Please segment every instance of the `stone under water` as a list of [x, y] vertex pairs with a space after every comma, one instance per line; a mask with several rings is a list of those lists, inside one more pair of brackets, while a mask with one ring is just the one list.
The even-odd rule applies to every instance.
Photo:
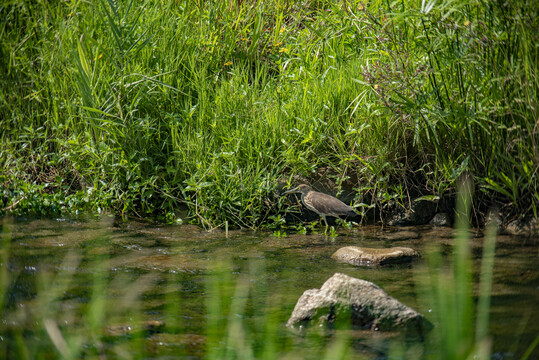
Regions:
[[414, 250], [410, 248], [404, 247], [380, 248], [368, 248], [352, 246], [349, 246], [338, 249], [332, 256], [331, 258], [357, 266], [372, 265], [385, 265], [410, 262], [415, 258], [419, 257], [419, 254]]

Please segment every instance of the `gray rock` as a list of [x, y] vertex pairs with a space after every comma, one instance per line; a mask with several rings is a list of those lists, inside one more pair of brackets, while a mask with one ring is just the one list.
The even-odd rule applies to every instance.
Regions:
[[344, 262], [357, 266], [366, 265], [385, 265], [410, 262], [419, 255], [416, 251], [410, 248], [403, 247], [383, 248], [365, 248], [353, 246], [348, 246], [338, 249], [332, 256], [332, 258]]
[[516, 220], [509, 223], [505, 228], [505, 233], [512, 235], [519, 235], [528, 236], [539, 235], [539, 223], [537, 219], [533, 218], [529, 220]]
[[500, 212], [498, 211], [491, 211], [488, 215], [485, 222], [485, 227], [494, 226], [495, 226], [496, 230], [498, 234], [504, 231], [503, 226], [502, 216]]
[[426, 200], [418, 199], [412, 203], [411, 208], [407, 210], [407, 211], [401, 208], [396, 211], [392, 216], [388, 222], [388, 224], [393, 226], [414, 225], [420, 225], [427, 224], [435, 215], [437, 207], [437, 201], [430, 200]]
[[419, 233], [411, 231], [397, 231], [393, 232], [390, 232], [384, 233], [378, 236], [381, 238], [389, 240], [402, 240], [413, 239], [417, 239], [420, 237]]
[[434, 217], [430, 220], [429, 224], [430, 224], [434, 226], [440, 227], [447, 226], [445, 227], [451, 226], [451, 219], [448, 213], [438, 213], [434, 215]]
[[346, 321], [351, 317], [352, 326], [365, 329], [386, 331], [401, 330], [407, 333], [422, 334], [433, 326], [419, 313], [390, 296], [375, 284], [340, 273], [336, 273], [324, 283], [320, 289], [312, 289], [305, 291], [298, 301], [286, 326], [294, 328], [299, 325], [306, 325], [311, 322], [321, 325], [328, 325], [341, 320]]

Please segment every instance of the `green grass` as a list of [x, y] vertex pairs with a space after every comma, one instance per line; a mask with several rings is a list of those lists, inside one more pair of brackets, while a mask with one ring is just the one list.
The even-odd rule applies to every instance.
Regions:
[[488, 332], [489, 326], [490, 303], [496, 236], [496, 228], [492, 223], [488, 227], [483, 245], [483, 251], [477, 290], [474, 296], [473, 271], [470, 236], [468, 231], [470, 227], [471, 211], [471, 179], [467, 178], [459, 187], [458, 208], [452, 256], [449, 262], [441, 256], [442, 250], [431, 246], [427, 256], [427, 265], [417, 271], [416, 282], [420, 291], [420, 295], [425, 306], [432, 310], [434, 329], [429, 337], [432, 354], [427, 353], [427, 358], [438, 359], [465, 359], [470, 358], [491, 359], [491, 339]]
[[0, 125], [2, 129], [0, 152], [0, 205], [4, 212], [27, 214], [111, 210], [125, 215], [154, 216], [171, 222], [180, 217], [179, 208], [187, 209], [187, 217], [208, 229], [225, 225], [257, 229], [279, 212], [283, 203], [278, 194], [278, 180], [288, 182], [294, 174], [309, 178], [327, 168], [338, 185], [352, 178], [357, 191], [356, 202], [408, 205], [410, 198], [426, 195], [454, 195], [456, 180], [463, 171], [471, 173], [475, 181], [476, 215], [495, 205], [509, 217], [531, 214], [537, 217], [539, 156], [537, 152], [538, 18], [532, 2], [502, 3], [457, 1], [446, 2], [332, 1], [220, 2], [103, 0], [92, 2], [51, 2], [12, 1], [0, 6]]

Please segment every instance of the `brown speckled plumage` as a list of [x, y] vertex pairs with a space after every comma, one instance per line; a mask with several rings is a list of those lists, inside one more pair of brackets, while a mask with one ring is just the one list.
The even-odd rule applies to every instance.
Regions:
[[344, 216], [355, 216], [356, 214], [353, 208], [347, 205], [338, 199], [330, 195], [315, 191], [310, 186], [303, 184], [285, 192], [284, 194], [297, 193], [301, 193], [301, 200], [306, 207], [320, 215], [326, 224], [326, 231], [328, 226], [326, 216], [331, 216], [335, 217]]

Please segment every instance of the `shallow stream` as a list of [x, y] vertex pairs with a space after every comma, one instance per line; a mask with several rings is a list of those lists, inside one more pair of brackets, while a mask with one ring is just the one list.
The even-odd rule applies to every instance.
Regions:
[[[192, 225], [162, 225], [104, 217], [100, 219], [74, 219], [4, 220], [4, 243], [1, 249], [2, 259], [9, 258], [0, 336], [0, 345], [7, 354], [16, 355], [17, 351], [8, 350], [22, 341], [49, 352], [52, 358], [62, 350], [62, 336], [54, 340], [55, 329], [59, 330], [68, 346], [77, 339], [85, 339], [94, 333], [106, 333], [97, 343], [86, 343], [83, 352], [122, 355], [144, 354], [147, 358], [176, 357], [194, 359], [208, 356], [214, 346], [219, 347], [219, 333], [237, 332], [235, 318], [240, 319], [252, 348], [263, 347], [269, 333], [274, 333], [272, 340], [280, 345], [273, 352], [307, 351], [311, 343], [283, 326], [304, 290], [320, 287], [336, 271], [373, 282], [397, 299], [429, 317], [428, 304], [418, 301], [414, 271], [423, 264], [424, 257], [412, 264], [381, 267], [358, 267], [334, 261], [330, 256], [341, 247], [350, 245], [376, 248], [398, 246], [411, 247], [423, 255], [428, 244], [438, 244], [446, 256], [450, 254], [453, 242], [453, 229], [426, 226], [402, 228], [363, 226], [350, 230], [340, 229], [336, 238], [319, 234], [275, 236], [265, 232], [232, 231], [227, 234], [223, 231], [206, 232]], [[497, 239], [492, 290], [490, 328], [493, 339], [493, 359], [518, 359], [539, 333], [539, 239], [500, 235]], [[355, 348], [359, 357], [385, 358], [392, 347], [392, 336], [378, 333], [360, 332]], [[479, 269], [484, 238], [481, 231], [470, 230], [475, 269]], [[209, 312], [222, 318], [210, 319]], [[235, 311], [239, 298], [245, 299]], [[246, 284], [246, 290], [237, 284]]]

